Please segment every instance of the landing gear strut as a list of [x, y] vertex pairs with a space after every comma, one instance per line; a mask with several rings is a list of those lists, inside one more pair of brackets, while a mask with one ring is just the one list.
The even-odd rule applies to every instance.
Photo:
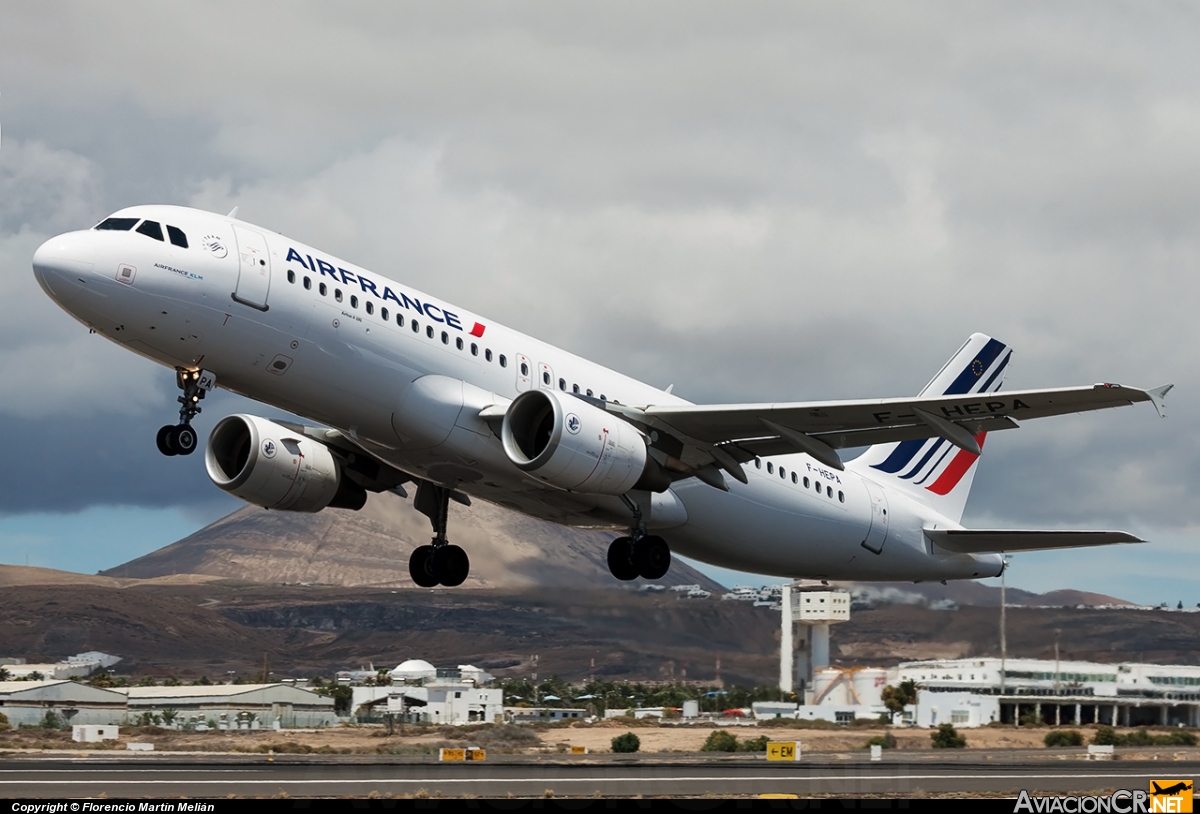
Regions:
[[168, 456], [179, 455], [188, 455], [195, 451], [198, 441], [196, 432], [190, 425], [191, 420], [202, 411], [198, 403], [215, 386], [216, 376], [207, 370], [193, 371], [176, 367], [177, 385], [184, 393], [177, 399], [181, 406], [179, 413], [180, 421], [178, 425], [165, 425], [157, 432], [156, 443], [160, 453]]
[[409, 566], [411, 579], [420, 587], [434, 587], [440, 584], [450, 588], [461, 585], [469, 575], [470, 561], [464, 549], [447, 542], [446, 534], [448, 515], [448, 506], [453, 490], [423, 480], [418, 486], [413, 507], [430, 518], [435, 536], [430, 544], [417, 547], [410, 557]]
[[624, 495], [623, 500], [633, 513], [635, 521], [630, 535], [616, 538], [610, 545], [607, 556], [607, 561], [611, 574], [619, 580], [630, 581], [640, 576], [648, 581], [662, 578], [670, 568], [671, 552], [665, 540], [657, 535], [647, 535], [640, 506]]

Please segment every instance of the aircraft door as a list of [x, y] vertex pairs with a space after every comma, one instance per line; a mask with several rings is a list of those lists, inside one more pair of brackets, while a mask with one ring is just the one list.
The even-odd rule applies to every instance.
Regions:
[[542, 389], [554, 389], [554, 381], [552, 369], [546, 363], [538, 363], [538, 387]]
[[888, 532], [888, 506], [886, 494], [882, 487], [872, 481], [863, 479], [871, 506], [870, 525], [866, 538], [860, 545], [876, 554], [880, 554], [886, 540]]
[[533, 377], [534, 375], [531, 362], [527, 356], [518, 353], [516, 356], [516, 372], [517, 376], [516, 385], [518, 391], [522, 392], [530, 390], [533, 385]]
[[237, 286], [232, 299], [262, 311], [268, 310], [267, 299], [270, 283], [270, 258], [265, 238], [260, 233], [234, 225], [233, 228], [238, 246], [239, 258], [239, 273]]

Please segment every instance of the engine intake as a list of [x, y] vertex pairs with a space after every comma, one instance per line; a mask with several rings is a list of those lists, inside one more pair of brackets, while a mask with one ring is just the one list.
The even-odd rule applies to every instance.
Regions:
[[592, 494], [621, 495], [633, 489], [663, 491], [670, 487], [671, 477], [649, 454], [643, 435], [627, 421], [578, 399], [564, 397], [555, 391], [537, 390], [523, 393], [512, 402], [505, 414], [501, 430], [501, 438], [506, 455], [515, 466], [542, 481], [564, 490]]
[[284, 426], [256, 416], [239, 414], [223, 418], [212, 431], [205, 451], [205, 464], [208, 475], [215, 485], [249, 503], [271, 509], [302, 512], [317, 512], [327, 507], [359, 510], [365, 505], [367, 491], [344, 476], [341, 464], [328, 446]]

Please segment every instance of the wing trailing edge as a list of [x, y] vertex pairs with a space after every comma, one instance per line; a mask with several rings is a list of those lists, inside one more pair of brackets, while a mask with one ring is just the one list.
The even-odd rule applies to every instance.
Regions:
[[925, 529], [924, 534], [939, 548], [948, 552], [969, 554], [1015, 552], [1147, 542], [1123, 531], [1031, 530], [945, 529]]

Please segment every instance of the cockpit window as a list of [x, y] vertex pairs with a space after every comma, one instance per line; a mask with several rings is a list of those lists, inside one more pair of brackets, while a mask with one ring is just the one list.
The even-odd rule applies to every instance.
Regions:
[[136, 218], [125, 218], [111, 217], [106, 219], [93, 228], [98, 230], [130, 231], [139, 220]]
[[176, 246], [183, 248], [188, 248], [188, 242], [185, 233], [177, 227], [167, 225], [166, 229], [171, 243]]
[[162, 229], [159, 223], [154, 221], [146, 220], [135, 230], [140, 233], [153, 238], [159, 241], [164, 241]]

